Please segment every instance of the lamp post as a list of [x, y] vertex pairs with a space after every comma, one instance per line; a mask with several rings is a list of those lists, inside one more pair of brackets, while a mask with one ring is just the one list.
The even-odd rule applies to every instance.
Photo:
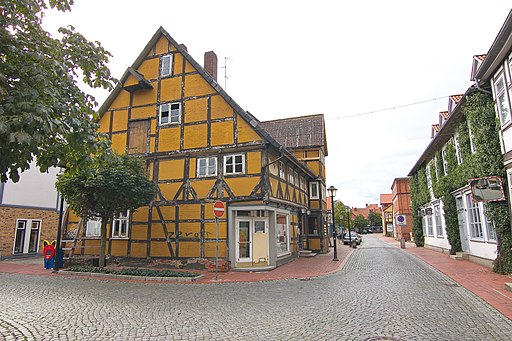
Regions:
[[331, 210], [333, 234], [334, 252], [333, 262], [334, 261], [338, 261], [337, 254], [337, 241], [335, 229], [335, 225], [334, 204], [334, 197], [336, 194], [337, 190], [334, 186], [330, 186], [327, 190], [331, 199]]
[[349, 247], [352, 247], [351, 231], [350, 228], [350, 208], [349, 206], [345, 206], [347, 214], [347, 224], [348, 228], [349, 242]]

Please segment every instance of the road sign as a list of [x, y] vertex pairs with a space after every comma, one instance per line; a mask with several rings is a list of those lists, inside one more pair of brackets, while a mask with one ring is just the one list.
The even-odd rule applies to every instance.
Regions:
[[221, 201], [216, 201], [214, 205], [213, 212], [216, 217], [219, 218], [223, 217], [225, 212], [225, 206], [223, 202]]
[[397, 225], [407, 225], [406, 220], [406, 216], [404, 215], [397, 215], [396, 218], [397, 221]]

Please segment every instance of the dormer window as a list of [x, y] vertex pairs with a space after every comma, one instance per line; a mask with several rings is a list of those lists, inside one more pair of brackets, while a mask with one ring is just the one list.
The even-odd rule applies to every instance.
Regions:
[[165, 55], [161, 57], [161, 77], [171, 75], [172, 57], [172, 56], [170, 53], [169, 55]]
[[181, 104], [179, 103], [166, 103], [168, 104], [164, 104], [160, 105], [159, 114], [159, 124], [162, 125], [170, 124], [174, 123], [178, 123], [180, 122], [181, 110]]

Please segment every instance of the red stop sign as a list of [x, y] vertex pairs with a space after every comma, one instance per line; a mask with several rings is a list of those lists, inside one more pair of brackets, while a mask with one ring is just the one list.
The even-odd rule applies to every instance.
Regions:
[[214, 215], [218, 218], [220, 218], [224, 215], [225, 211], [225, 206], [223, 202], [219, 201], [218, 201], [216, 202], [215, 202], [213, 210]]

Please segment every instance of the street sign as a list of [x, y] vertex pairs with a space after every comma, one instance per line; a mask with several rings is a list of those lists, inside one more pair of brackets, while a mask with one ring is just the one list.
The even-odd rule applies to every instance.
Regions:
[[397, 215], [396, 217], [397, 225], [407, 225], [406, 220], [406, 216], [404, 215]]
[[225, 210], [225, 206], [223, 202], [221, 201], [216, 201], [214, 205], [213, 212], [216, 218], [220, 218], [224, 216]]

